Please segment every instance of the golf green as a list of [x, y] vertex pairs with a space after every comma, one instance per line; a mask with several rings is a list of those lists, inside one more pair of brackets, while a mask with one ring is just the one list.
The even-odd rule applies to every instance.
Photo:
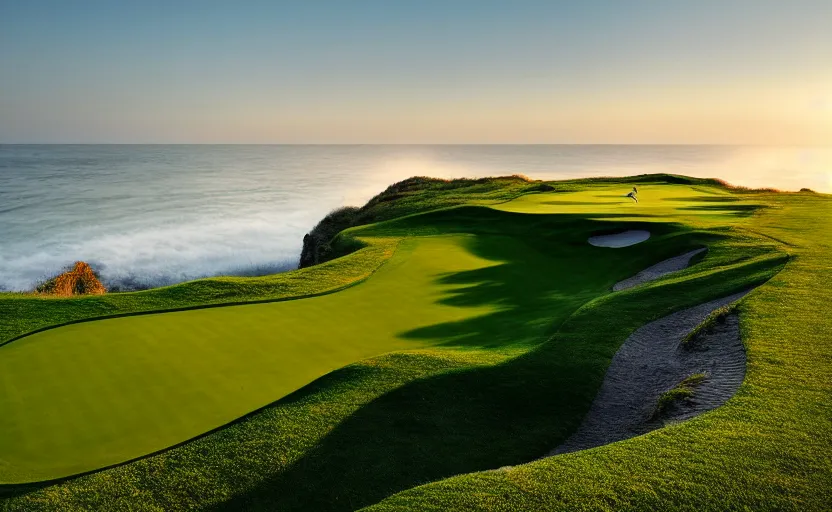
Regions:
[[460, 304], [451, 299], [466, 287], [441, 278], [452, 273], [483, 270], [501, 263], [475, 254], [471, 244], [497, 247], [524, 260], [525, 271], [544, 273], [553, 263], [546, 256], [525, 246], [520, 239], [503, 236], [455, 235], [405, 238], [391, 259], [364, 283], [331, 294], [298, 300], [123, 317], [73, 324], [37, 333], [0, 347], [0, 371], [4, 392], [0, 397], [0, 454], [0, 483], [16, 483], [58, 478], [116, 464], [172, 446], [216, 428], [287, 395], [319, 377], [344, 365], [386, 352], [438, 344], [454, 345], [454, 333], [433, 336], [405, 335], [436, 324], [454, 324], [500, 310], [499, 304]]
[[438, 301], [454, 287], [435, 282], [437, 273], [480, 268], [495, 264], [465, 251], [466, 236], [405, 240], [393, 258], [365, 283], [330, 295], [299, 300], [126, 317], [70, 325], [38, 333], [0, 348], [0, 374], [5, 392], [0, 397], [0, 454], [0, 483], [60, 477], [118, 463], [176, 444], [222, 425], [286, 395], [333, 369], [387, 351], [419, 347], [430, 342], [400, 337], [397, 333], [440, 321], [453, 321], [490, 312], [490, 307], [450, 307]]

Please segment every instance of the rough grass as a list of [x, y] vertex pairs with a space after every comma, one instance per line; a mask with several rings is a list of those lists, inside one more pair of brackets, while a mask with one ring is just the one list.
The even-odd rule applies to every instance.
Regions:
[[[255, 414], [197, 440], [135, 462], [46, 487], [5, 487], [4, 510], [187, 509], [351, 510], [375, 503], [383, 510], [829, 509], [829, 326], [819, 325], [813, 312], [821, 311], [829, 299], [813, 285], [828, 273], [822, 255], [831, 248], [822, 234], [830, 232], [826, 196], [746, 193], [734, 196], [733, 191], [714, 183], [669, 183], [664, 177], [638, 178], [640, 205], [615, 200], [627, 179], [553, 184], [557, 191], [522, 195], [514, 200], [487, 208], [451, 208], [413, 217], [391, 211], [391, 221], [350, 229], [338, 237], [346, 244], [359, 236], [378, 239], [467, 234], [470, 253], [500, 263], [471, 271], [441, 273], [433, 277], [457, 291], [436, 299], [456, 308], [491, 306], [493, 311], [458, 322], [436, 323], [399, 335], [438, 345], [408, 352], [391, 353], [341, 368]], [[531, 461], [566, 438], [578, 425], [600, 386], [605, 369], [621, 342], [642, 324], [691, 305], [771, 280], [745, 299], [742, 320], [750, 367], [741, 392], [721, 409], [641, 437], [588, 451], [550, 458], [499, 471], [481, 471]], [[649, 265], [703, 244], [711, 250], [699, 265], [638, 289], [618, 293], [595, 293]], [[656, 235], [643, 244], [615, 251], [585, 245], [585, 232], [607, 227], [599, 224], [648, 227]], [[358, 276], [379, 262], [371, 245], [343, 258], [293, 274], [296, 289], [308, 289], [312, 277], [329, 277], [308, 273], [338, 264], [345, 275]], [[741, 202], [767, 204], [749, 216], [736, 216], [733, 209], [682, 209], [703, 204], [702, 196], [735, 197]], [[21, 332], [43, 324], [52, 307], [44, 301], [21, 310], [22, 316], [6, 332]], [[203, 297], [187, 282], [179, 302], [222, 301], [212, 280]], [[261, 297], [237, 279], [226, 301]], [[51, 318], [77, 318], [94, 310], [73, 311], [60, 299], [60, 313]], [[536, 271], [528, 257], [564, 258]], [[269, 299], [288, 289], [265, 284]], [[177, 302], [145, 291], [165, 308]], [[323, 290], [334, 289], [331, 281], [313, 281]], [[147, 309], [151, 305], [145, 295], [134, 304]], [[787, 253], [796, 256], [779, 275]]]
[[682, 380], [677, 385], [661, 394], [657, 400], [656, 408], [654, 416], [660, 416], [664, 413], [671, 407], [682, 401], [692, 398], [696, 387], [704, 381], [708, 376], [704, 373], [697, 373], [689, 376]]
[[832, 381], [826, 377], [832, 372], [832, 318], [828, 313], [832, 292], [826, 284], [832, 277], [828, 259], [832, 245], [832, 202], [828, 196], [811, 197], [805, 194], [761, 194], [753, 198], [772, 206], [738, 225], [776, 242], [793, 257], [782, 272], [743, 300], [740, 321], [748, 356], [747, 378], [735, 397], [721, 407], [697, 418], [632, 439], [587, 451], [552, 457], [506, 470], [463, 475], [409, 490], [382, 501], [370, 510], [771, 510], [820, 511], [832, 509], [832, 425], [830, 421]]
[[689, 348], [693, 347], [697, 341], [704, 335], [711, 332], [714, 326], [720, 323], [724, 323], [727, 316], [732, 313], [737, 309], [737, 303], [731, 303], [716, 309], [709, 314], [702, 323], [697, 326], [683, 338], [681, 343], [682, 347]]

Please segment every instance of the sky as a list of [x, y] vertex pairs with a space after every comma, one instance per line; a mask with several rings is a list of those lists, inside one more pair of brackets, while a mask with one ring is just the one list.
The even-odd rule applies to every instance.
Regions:
[[568, 1], [314, 1], [74, 1], [0, 0], [0, 143], [584, 143], [832, 145], [832, 0]]

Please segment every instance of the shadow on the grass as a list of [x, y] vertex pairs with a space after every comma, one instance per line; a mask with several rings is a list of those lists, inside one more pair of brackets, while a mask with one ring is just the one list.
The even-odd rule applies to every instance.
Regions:
[[[660, 260], [699, 245], [713, 236], [689, 232], [674, 224], [650, 224], [654, 236], [647, 251], [628, 248], [614, 254], [586, 245], [586, 234], [615, 225], [568, 216], [538, 216], [535, 229], [525, 232], [520, 242], [501, 236], [471, 238], [469, 251], [499, 263], [485, 268], [436, 276], [440, 283], [456, 286], [439, 301], [456, 306], [497, 305], [497, 312], [463, 321], [435, 324], [400, 334], [404, 337], [434, 340], [441, 345], [475, 348], [532, 348], [522, 355], [494, 366], [469, 368], [411, 382], [368, 403], [336, 427], [324, 440], [285, 472], [263, 481], [258, 487], [223, 504], [220, 509], [318, 510], [352, 510], [378, 501], [398, 491], [460, 473], [490, 469], [535, 459], [563, 441], [578, 425], [596, 393], [610, 358], [631, 329], [654, 314], [679, 306], [673, 294], [654, 309], [644, 307], [644, 302], [632, 299], [668, 292], [648, 290], [604, 302], [590, 314], [579, 314], [562, 323], [586, 301], [605, 293], [612, 283]], [[693, 286], [683, 283], [675, 286], [692, 299], [696, 299]], [[732, 281], [716, 276], [709, 281], [730, 288]], [[540, 344], [560, 327], [564, 328], [548, 343]], [[588, 331], [596, 337], [592, 342], [584, 340]], [[491, 223], [485, 229], [493, 232], [498, 227]]]
[[705, 212], [713, 214], [718, 214], [725, 215], [730, 214], [738, 216], [749, 216], [753, 214], [758, 210], [766, 207], [765, 205], [755, 204], [718, 204], [714, 205], [709, 205], [689, 206], [678, 208], [681, 210], [690, 211]]

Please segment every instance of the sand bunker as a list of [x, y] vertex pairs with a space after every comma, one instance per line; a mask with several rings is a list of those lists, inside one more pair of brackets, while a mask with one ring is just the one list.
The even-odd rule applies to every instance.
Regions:
[[[637, 436], [664, 426], [668, 422], [683, 420], [719, 406], [733, 396], [744, 379], [746, 360], [736, 315], [729, 315], [723, 324], [698, 339], [694, 349], [681, 347], [682, 339], [703, 321], [711, 312], [744, 296], [746, 291], [699, 305], [670, 315], [645, 325], [630, 335], [615, 355], [609, 367], [601, 388], [583, 422], [573, 435], [548, 455], [561, 454], [603, 445]], [[695, 389], [693, 397], [656, 417], [657, 403], [661, 394], [677, 385], [686, 378], [697, 373], [705, 373], [706, 377]]]
[[646, 282], [654, 280], [670, 273], [682, 270], [687, 268], [692, 257], [707, 250], [706, 248], [696, 249], [676, 257], [665, 260], [642, 271], [634, 276], [616, 283], [613, 288], [614, 291], [624, 290]]
[[623, 232], [614, 234], [606, 235], [593, 236], [588, 239], [588, 243], [594, 246], [614, 248], [619, 248], [634, 245], [646, 241], [650, 236], [650, 232], [645, 230], [628, 230]]

